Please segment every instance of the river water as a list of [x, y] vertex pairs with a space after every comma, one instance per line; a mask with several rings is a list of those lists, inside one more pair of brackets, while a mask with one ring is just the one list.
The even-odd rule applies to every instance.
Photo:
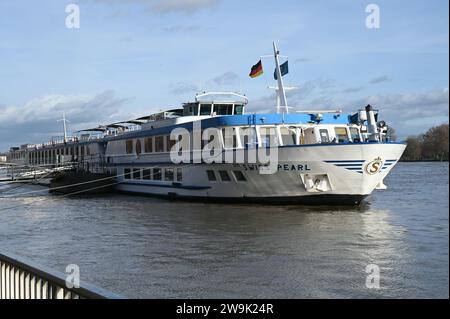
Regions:
[[[42, 192], [23, 194], [41, 188], [37, 186], [0, 186], [0, 250], [15, 253], [62, 272], [68, 264], [77, 264], [80, 268], [81, 279], [130, 298], [449, 298], [449, 196], [449, 163], [399, 163], [384, 182], [389, 188], [384, 191], [375, 191], [366, 204], [357, 208], [290, 206], [222, 205], [168, 201], [154, 198], [119, 195], [107, 195], [99, 197], [63, 197]], [[366, 267], [370, 264], [378, 265], [380, 275], [379, 288], [367, 288], [366, 283]]]

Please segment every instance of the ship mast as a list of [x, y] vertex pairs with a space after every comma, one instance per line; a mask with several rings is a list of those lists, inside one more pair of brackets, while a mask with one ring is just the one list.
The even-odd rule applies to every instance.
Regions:
[[279, 61], [279, 52], [277, 49], [276, 44], [277, 43], [273, 42], [274, 55], [275, 61], [276, 70], [278, 86], [278, 89], [276, 90], [277, 94], [277, 112], [279, 112], [281, 108], [284, 108], [284, 112], [288, 114], [288, 109], [286, 96], [282, 78], [281, 73]]
[[65, 118], [65, 113], [63, 113], [63, 115], [62, 119], [56, 121], [59, 121], [57, 122], [62, 121], [63, 123], [64, 139], [64, 143], [68, 142], [67, 141], [67, 133], [66, 122], [70, 122]]

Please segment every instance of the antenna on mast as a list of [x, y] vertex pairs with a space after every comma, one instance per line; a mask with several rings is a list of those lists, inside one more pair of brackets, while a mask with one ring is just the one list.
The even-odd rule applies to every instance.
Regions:
[[67, 141], [67, 135], [66, 122], [69, 123], [71, 122], [69, 121], [65, 118], [65, 113], [63, 113], [63, 115], [62, 119], [57, 120], [57, 122], [58, 122], [62, 121], [63, 123], [64, 139], [64, 143], [68, 142]]
[[275, 69], [277, 76], [278, 87], [277, 92], [277, 111], [278, 111], [282, 108], [284, 108], [284, 112], [288, 114], [288, 108], [285, 90], [283, 83], [279, 61], [279, 52], [277, 49], [276, 44], [274, 41], [273, 44], [275, 63], [276, 69]]

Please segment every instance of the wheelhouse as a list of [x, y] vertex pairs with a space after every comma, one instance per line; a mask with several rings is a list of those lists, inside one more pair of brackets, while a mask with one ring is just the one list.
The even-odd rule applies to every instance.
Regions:
[[[247, 98], [243, 95], [238, 94], [230, 92], [208, 92], [196, 96], [195, 102], [188, 102], [183, 104], [183, 116], [212, 116], [235, 115], [243, 115], [245, 106], [247, 103]], [[219, 95], [222, 96], [232, 96], [237, 97], [242, 100], [240, 102], [237, 98], [236, 100], [231, 100], [215, 99], [214, 97]]]

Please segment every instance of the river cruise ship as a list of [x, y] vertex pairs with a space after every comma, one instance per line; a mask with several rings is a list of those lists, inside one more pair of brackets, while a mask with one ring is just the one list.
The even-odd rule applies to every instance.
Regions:
[[275, 70], [277, 105], [273, 113], [260, 114], [244, 112], [248, 102], [246, 96], [231, 92], [208, 92], [196, 95], [192, 101], [184, 103], [181, 107], [138, 118], [81, 130], [69, 138], [65, 132], [63, 139], [41, 144], [27, 144], [9, 149], [7, 162], [19, 166], [32, 167], [41, 172], [60, 168], [69, 163], [80, 165], [89, 172], [108, 173], [114, 176], [114, 189], [122, 192], [203, 201], [293, 203], [345, 205], [357, 205], [375, 190], [382, 190], [386, 188], [383, 181], [400, 158], [406, 145], [388, 140], [386, 122], [379, 120], [379, 113], [369, 105], [352, 113], [345, 114], [339, 110], [295, 110], [287, 105], [285, 90], [282, 77], [285, 71], [279, 61], [280, 55], [274, 43]]

